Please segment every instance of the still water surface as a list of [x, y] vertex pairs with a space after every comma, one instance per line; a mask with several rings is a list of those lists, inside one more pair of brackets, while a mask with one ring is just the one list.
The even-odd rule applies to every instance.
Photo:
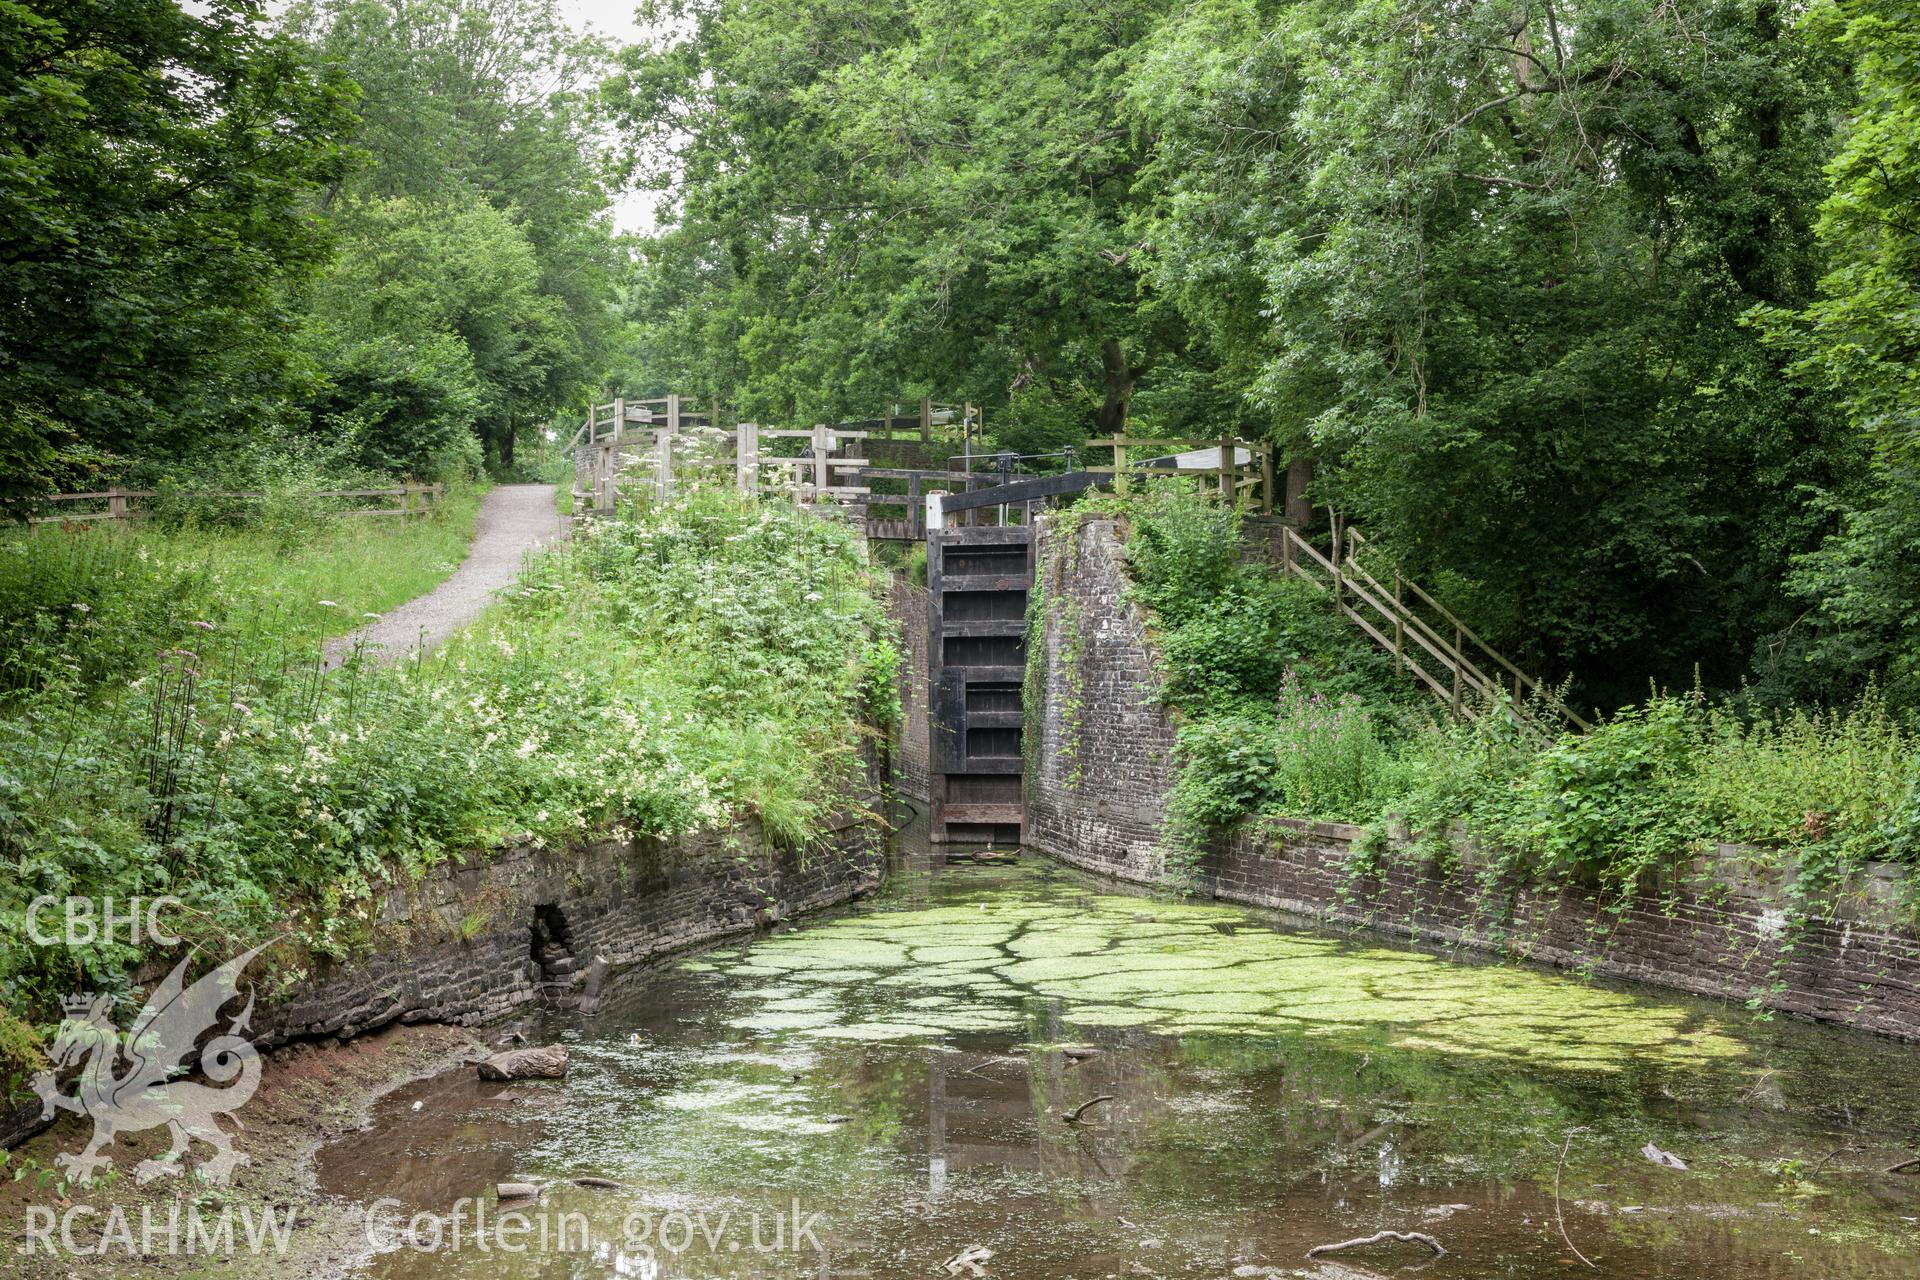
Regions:
[[[358, 1274], [409, 1280], [444, 1277], [948, 1275], [941, 1263], [970, 1248], [991, 1250], [990, 1277], [1417, 1275], [1424, 1277], [1920, 1277], [1920, 1178], [1879, 1173], [1920, 1144], [1920, 1056], [1912, 1047], [1821, 1027], [1757, 1020], [1740, 1008], [1594, 984], [1522, 967], [1465, 963], [1374, 940], [1329, 938], [1235, 906], [1135, 896], [1050, 865], [933, 868], [910, 854], [880, 896], [858, 907], [631, 976], [593, 1018], [555, 1012], [525, 1024], [533, 1039], [566, 1042], [573, 1061], [567, 1081], [486, 1085], [464, 1069], [410, 1088], [384, 1103], [373, 1126], [322, 1153], [322, 1190], [355, 1205], [394, 1200]], [[504, 1179], [553, 1184], [529, 1216], [528, 1253], [464, 1245], [430, 1252], [397, 1242], [414, 1212], [442, 1213]], [[1308, 1263], [1307, 1248], [1384, 1229], [1428, 1232], [1449, 1254], [1393, 1243]], [[1683, 1159], [1686, 1172], [1656, 1166], [1640, 1153], [1648, 1142]], [[617, 1180], [617, 1190], [571, 1185], [580, 1175]], [[1104, 1094], [1076, 1125], [1061, 1114]]]

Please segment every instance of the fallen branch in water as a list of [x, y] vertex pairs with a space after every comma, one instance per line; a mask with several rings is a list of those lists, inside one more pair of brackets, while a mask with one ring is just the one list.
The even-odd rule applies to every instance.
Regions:
[[1333, 1243], [1318, 1245], [1308, 1249], [1305, 1256], [1310, 1259], [1320, 1254], [1336, 1252], [1391, 1241], [1422, 1244], [1430, 1248], [1436, 1257], [1445, 1256], [1447, 1251], [1434, 1236], [1423, 1232], [1383, 1230], [1369, 1236]]
[[1071, 1124], [1077, 1124], [1082, 1122], [1082, 1115], [1096, 1105], [1112, 1100], [1112, 1095], [1098, 1095], [1070, 1111], [1063, 1111], [1059, 1113], [1061, 1119], [1065, 1122]]
[[575, 1185], [586, 1188], [613, 1190], [620, 1190], [624, 1187], [620, 1182], [607, 1178], [595, 1176], [581, 1176], [573, 1179]]
[[1585, 1132], [1584, 1127], [1569, 1128], [1565, 1133], [1563, 1147], [1556, 1164], [1554, 1183], [1554, 1199], [1556, 1223], [1564, 1241], [1575, 1256], [1590, 1269], [1597, 1269], [1595, 1264], [1583, 1254], [1572, 1242], [1566, 1230], [1562, 1213], [1560, 1188], [1562, 1171], [1572, 1138], [1576, 1133]]
[[1857, 1151], [1861, 1149], [1851, 1143], [1837, 1147], [1813, 1165], [1806, 1176], [1809, 1180], [1816, 1177], [1835, 1159], [1843, 1154]]
[[1914, 1156], [1886, 1168], [1884, 1172], [1888, 1174], [1904, 1173], [1920, 1165], [1920, 1156]]

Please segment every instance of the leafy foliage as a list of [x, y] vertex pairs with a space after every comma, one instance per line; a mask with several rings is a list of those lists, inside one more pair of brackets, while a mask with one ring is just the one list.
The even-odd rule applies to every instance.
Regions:
[[302, 349], [317, 376], [302, 400], [316, 433], [353, 437], [368, 465], [427, 477], [471, 467], [465, 436], [482, 440], [499, 467], [511, 469], [520, 434], [586, 402], [607, 358], [615, 327], [612, 306], [627, 270], [606, 222], [605, 160], [596, 141], [593, 88], [608, 56], [598, 42], [570, 31], [552, 0], [311, 0], [293, 7], [287, 24], [314, 45], [313, 57], [363, 87], [355, 141], [365, 160], [328, 195], [341, 252], [303, 300]]
[[221, 0], [187, 10], [170, 0], [78, 0], [46, 6], [9, 0], [0, 9], [0, 280], [0, 506], [77, 483], [111, 458], [178, 453], [231, 422], [274, 418], [291, 383], [282, 292], [320, 262], [327, 240], [308, 203], [317, 186], [341, 173], [350, 88], [340, 77], [309, 70], [295, 41], [268, 33], [257, 5]]
[[[138, 956], [124, 947], [43, 950], [27, 944], [19, 915], [36, 895], [178, 895], [194, 906], [190, 936], [232, 940], [284, 928], [324, 955], [349, 952], [369, 925], [376, 886], [462, 852], [513, 839], [551, 840], [604, 831], [669, 836], [756, 814], [776, 839], [798, 843], [814, 835], [860, 765], [865, 716], [887, 717], [894, 656], [853, 532], [790, 508], [707, 494], [631, 523], [601, 523], [538, 560], [503, 604], [429, 660], [376, 669], [358, 662], [324, 676], [315, 669], [313, 642], [351, 622], [338, 600], [288, 598], [332, 559], [312, 557], [306, 581], [229, 533], [225, 570], [209, 566], [207, 535], [137, 535], [100, 550], [74, 551], [51, 536], [17, 542], [0, 562], [20, 642], [6, 676], [16, 692], [0, 725], [0, 980], [18, 990], [15, 1007], [40, 1011], [79, 966], [95, 981], [116, 984]], [[431, 545], [388, 544], [390, 572], [419, 562]]]
[[1878, 682], [1899, 705], [1920, 706], [1920, 641], [1912, 622], [1920, 613], [1920, 403], [1920, 10], [1899, 0], [1868, 1], [1813, 9], [1807, 23], [1812, 34], [1852, 59], [1860, 97], [1839, 152], [1827, 169], [1834, 187], [1820, 209], [1817, 230], [1830, 264], [1814, 300], [1797, 312], [1774, 308], [1759, 316], [1770, 338], [1796, 358], [1795, 373], [1843, 405], [1859, 437], [1875, 454], [1871, 469], [1820, 487], [1820, 507], [1838, 516], [1838, 526], [1820, 547], [1799, 559], [1788, 584], [1808, 612], [1770, 641], [1761, 672], [1781, 698]]
[[1541, 742], [1523, 722], [1495, 707], [1467, 723], [1441, 723], [1436, 706], [1389, 667], [1303, 583], [1272, 584], [1262, 567], [1241, 563], [1235, 515], [1170, 486], [1101, 507], [1126, 513], [1136, 597], [1152, 611], [1168, 666], [1167, 697], [1182, 712], [1177, 741], [1181, 771], [1169, 802], [1169, 865], [1190, 865], [1217, 831], [1259, 814], [1352, 822], [1406, 833], [1407, 857], [1450, 857], [1471, 844], [1494, 866], [1545, 879], [1569, 879], [1618, 892], [1637, 887], [1711, 843], [1734, 842], [1798, 854], [1809, 882], [1832, 882], [1848, 868], [1876, 860], [1920, 861], [1913, 814], [1920, 731], [1871, 691], [1845, 711], [1756, 712], [1701, 696], [1655, 696], [1608, 719], [1592, 732]]

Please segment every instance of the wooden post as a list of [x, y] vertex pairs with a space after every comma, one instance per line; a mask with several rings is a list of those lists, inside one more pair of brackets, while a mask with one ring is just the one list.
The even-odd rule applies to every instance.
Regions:
[[932, 428], [932, 403], [930, 397], [922, 397], [919, 408], [921, 437], [923, 442], [930, 441]]
[[655, 499], [663, 504], [670, 500], [672, 481], [672, 453], [675, 436], [671, 431], [656, 432], [655, 447]]
[[759, 428], [755, 423], [740, 423], [736, 430], [736, 473], [739, 489], [744, 494], [752, 495], [758, 492], [759, 448], [758, 444]]
[[1394, 577], [1395, 627], [1395, 642], [1394, 653], [1396, 660], [1396, 671], [1404, 671], [1403, 641], [1404, 637], [1404, 608], [1402, 592], [1402, 580], [1400, 572], [1396, 569]]
[[813, 433], [814, 502], [818, 503], [824, 501], [829, 482], [828, 453], [828, 428], [823, 424], [816, 424]]
[[1463, 637], [1461, 627], [1456, 623], [1454, 647], [1452, 658], [1453, 674], [1451, 701], [1452, 716], [1456, 719], [1460, 718], [1462, 697], [1462, 664], [1460, 658]]
[[1115, 436], [1113, 449], [1114, 461], [1115, 493], [1124, 497], [1129, 491], [1127, 460], [1127, 445], [1117, 442], [1123, 438]]
[[907, 516], [908, 532], [913, 539], [924, 535], [924, 513], [921, 489], [921, 479], [918, 473], [910, 473], [908, 480], [908, 511]]
[[1290, 574], [1294, 572], [1292, 539], [1294, 535], [1291, 526], [1282, 525], [1281, 533], [1282, 565], [1284, 573]]
[[128, 501], [122, 488], [116, 485], [108, 489], [108, 511], [110, 520], [124, 525], [128, 520]]
[[1342, 541], [1342, 520], [1336, 512], [1330, 515], [1331, 533], [1331, 555], [1330, 559], [1333, 575], [1333, 596], [1337, 611], [1343, 602]]
[[1220, 450], [1218, 459], [1220, 466], [1218, 479], [1223, 503], [1230, 506], [1234, 503], [1236, 497], [1237, 479], [1237, 460], [1234, 440], [1223, 438], [1218, 446]]
[[1261, 462], [1262, 474], [1261, 478], [1262, 488], [1262, 514], [1271, 516], [1274, 509], [1274, 486], [1275, 480], [1273, 456], [1273, 446], [1269, 443], [1262, 447]]
[[681, 403], [679, 394], [670, 394], [667, 398], [667, 429], [670, 433], [677, 434], [681, 428]]

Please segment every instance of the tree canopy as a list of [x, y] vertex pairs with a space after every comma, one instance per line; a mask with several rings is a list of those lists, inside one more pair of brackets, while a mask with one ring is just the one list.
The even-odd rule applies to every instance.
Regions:
[[[170, 0], [0, 0], [5, 270], [0, 280], [0, 501], [79, 481], [95, 468], [195, 465], [262, 433], [393, 475], [515, 467], [515, 440], [611, 392], [709, 395], [762, 422], [832, 421], [926, 394], [984, 405], [998, 446], [1037, 454], [1105, 433], [1261, 437], [1312, 469], [1314, 503], [1342, 511], [1500, 646], [1604, 708], [1695, 681], [1763, 701], [1835, 697], [1878, 679], [1904, 704], [1920, 703], [1920, 488], [1920, 76], [1912, 0], [1518, 0], [1460, 5], [1424, 0], [966, 0], [873, 5], [851, 0], [647, 0], [642, 44], [624, 49], [570, 27], [554, 0], [300, 0], [273, 20], [249, 0], [182, 9]], [[623, 185], [653, 192], [657, 227], [619, 235], [608, 212]]]
[[[748, 413], [825, 417], [920, 389], [977, 399], [1015, 448], [1112, 432], [1258, 435], [1317, 465], [1316, 500], [1344, 509], [1504, 646], [1546, 671], [1577, 673], [1590, 700], [1613, 706], [1659, 684], [1728, 686], [1759, 672], [1804, 608], [1790, 584], [1836, 529], [1834, 510], [1806, 495], [1854, 489], [1868, 465], [1867, 407], [1774, 340], [1756, 317], [1805, 312], [1815, 328], [1841, 323], [1833, 256], [1850, 201], [1913, 202], [1832, 160], [1847, 113], [1866, 105], [1881, 129], [1911, 137], [1896, 105], [1854, 75], [1867, 30], [1896, 29], [1892, 17], [1805, 15], [1768, 0], [1541, 0], [1499, 5], [1243, 0], [912, 4], [874, 13], [839, 0], [768, 6], [716, 0], [649, 11], [677, 36], [627, 53], [616, 105], [641, 167], [672, 193], [670, 224], [649, 246], [636, 324], [651, 360], [698, 384], [732, 389]], [[1882, 396], [1911, 407], [1912, 387], [1882, 383]], [[1911, 353], [1890, 350], [1888, 364], [1913, 377]]]
[[0, 306], [0, 503], [80, 481], [109, 456], [178, 452], [198, 439], [274, 413], [290, 387], [287, 292], [324, 260], [326, 234], [311, 197], [345, 170], [343, 140], [354, 92], [345, 77], [314, 68], [297, 42], [268, 30], [257, 4], [217, 0], [190, 14], [172, 0], [72, 0], [56, 5], [0, 1]]

